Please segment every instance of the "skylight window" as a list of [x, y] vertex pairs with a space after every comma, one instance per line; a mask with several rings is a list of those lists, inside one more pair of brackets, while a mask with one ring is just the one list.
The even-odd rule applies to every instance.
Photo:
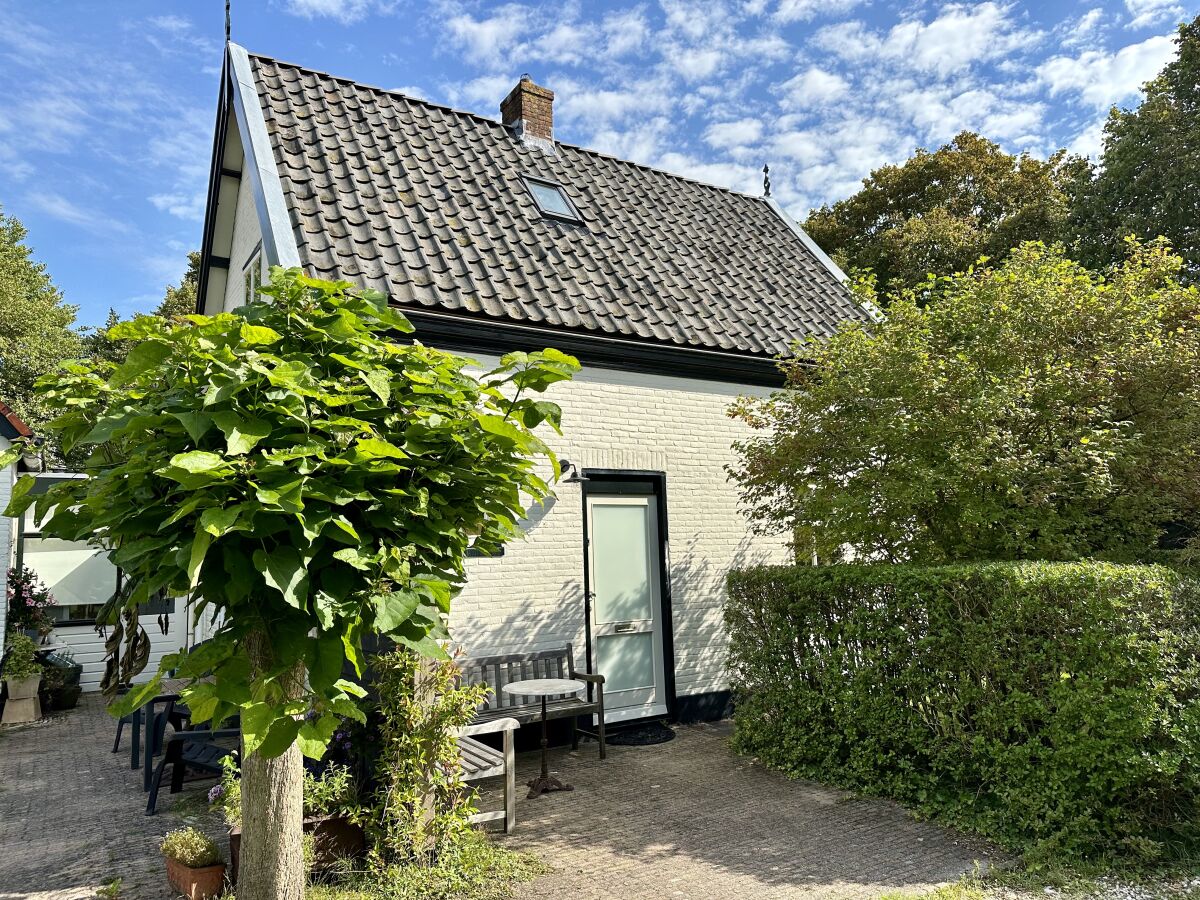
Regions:
[[582, 221], [576, 209], [566, 195], [561, 186], [553, 182], [526, 176], [524, 180], [540, 211], [546, 216], [576, 222]]

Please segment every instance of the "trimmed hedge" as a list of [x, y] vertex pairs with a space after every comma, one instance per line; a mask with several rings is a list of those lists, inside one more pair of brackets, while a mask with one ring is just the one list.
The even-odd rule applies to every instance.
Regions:
[[1193, 852], [1200, 842], [1200, 582], [1167, 567], [1085, 563], [997, 563], [946, 566], [862, 565], [757, 568], [730, 573], [726, 619], [730, 637], [729, 665], [736, 706], [735, 746], [784, 771], [895, 798], [947, 822], [978, 831], [1028, 855], [1113, 856], [1153, 859]]

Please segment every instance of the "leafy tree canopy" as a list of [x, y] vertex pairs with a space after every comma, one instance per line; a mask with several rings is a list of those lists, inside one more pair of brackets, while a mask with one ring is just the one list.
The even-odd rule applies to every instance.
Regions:
[[[73, 540], [102, 541], [127, 578], [120, 604], [132, 610], [159, 591], [193, 597], [195, 617], [216, 617], [216, 636], [189, 655], [171, 654], [155, 679], [124, 696], [115, 711], [133, 708], [157, 692], [162, 671], [176, 667], [195, 682], [183, 693], [196, 721], [221, 720], [240, 712], [246, 754], [275, 757], [297, 742], [304, 753], [320, 757], [341, 716], [363, 717], [353, 699], [363, 690], [341, 676], [347, 660], [361, 675], [363, 636], [382, 633], [419, 652], [437, 656], [451, 598], [463, 581], [468, 542], [487, 553], [515, 535], [524, 498], [541, 499], [551, 490], [534, 468], [537, 455], [554, 456], [532, 430], [544, 422], [557, 430], [561, 410], [536, 395], [579, 369], [575, 359], [552, 350], [506, 355], [497, 370], [475, 378], [465, 358], [393, 339], [412, 327], [381, 295], [275, 268], [265, 297], [234, 313], [188, 316], [179, 324], [144, 316], [114, 328], [110, 338], [137, 342], [123, 363], [71, 364], [41, 385], [61, 413], [51, 426], [66, 447], [89, 446], [88, 479], [73, 481], [37, 499], [45, 533]], [[29, 507], [30, 479], [17, 484], [9, 515]]]
[[901, 165], [887, 165], [873, 171], [856, 195], [813, 211], [803, 225], [810, 235], [848, 271], [872, 271], [886, 293], [922, 284], [929, 273], [963, 271], [983, 256], [999, 260], [1014, 246], [1024, 240], [1058, 241], [1064, 237], [1069, 201], [1062, 184], [1087, 163], [1058, 152], [1045, 161], [1026, 155], [1013, 156], [977, 134], [965, 132], [932, 153], [922, 149]]
[[1131, 245], [1131, 256], [1105, 280], [1064, 257], [1063, 250], [1029, 242], [996, 266], [931, 280], [894, 298], [882, 324], [848, 327], [829, 341], [802, 348], [808, 363], [788, 363], [788, 386], [767, 399], [742, 398], [730, 412], [758, 431], [737, 445], [738, 462], [730, 469], [753, 521], [764, 531], [791, 530], [799, 557], [836, 558], [845, 547], [876, 558], [930, 562], [963, 559], [1069, 559], [1103, 552], [1142, 551], [1155, 545], [1167, 524], [1196, 526], [1200, 509], [1200, 292], [1179, 282], [1182, 261], [1161, 245]]
[[1145, 85], [1143, 102], [1134, 110], [1112, 108], [1106, 124], [1102, 165], [1097, 168], [1087, 167], [1078, 180], [1071, 218], [1079, 261], [1098, 269], [1123, 258], [1125, 237], [1132, 234], [1145, 241], [1164, 235], [1185, 260], [1187, 280], [1200, 281], [1200, 17], [1179, 28], [1177, 57], [1161, 71], [1159, 76]]
[[67, 305], [46, 271], [45, 264], [33, 261], [31, 248], [24, 243], [28, 230], [14, 217], [0, 213], [0, 399], [12, 407], [18, 416], [36, 429], [48, 419], [48, 412], [38, 396], [34, 386], [40, 376], [55, 369], [62, 360], [77, 355], [81, 347], [79, 332], [74, 327], [77, 307]]

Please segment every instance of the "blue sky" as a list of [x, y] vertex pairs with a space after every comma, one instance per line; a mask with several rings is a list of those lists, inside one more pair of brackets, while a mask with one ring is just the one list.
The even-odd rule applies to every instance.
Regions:
[[[462, 0], [233, 0], [233, 38], [251, 50], [491, 116], [522, 72], [556, 91], [555, 136], [721, 185], [758, 192], [763, 162], [771, 164], [774, 194], [799, 218], [812, 206], [849, 195], [874, 166], [905, 159], [916, 146], [936, 147], [964, 128], [978, 131], [1010, 149], [1044, 155], [1060, 147], [1095, 155], [1108, 106], [1134, 104], [1138, 87], [1171, 57], [1174, 25], [1200, 12], [1200, 0], [1063, 0], [1059, 2], [868, 2], [864, 0], [752, 0], [481, 3]], [[125, 314], [152, 308], [185, 268], [187, 250], [199, 247], [223, 29], [222, 0], [0, 1], [0, 204], [30, 228], [29, 242], [86, 324], [101, 322], [110, 306]]]

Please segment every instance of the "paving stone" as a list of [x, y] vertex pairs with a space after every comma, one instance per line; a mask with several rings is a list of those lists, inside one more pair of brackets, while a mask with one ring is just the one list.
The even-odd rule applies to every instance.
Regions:
[[[528, 800], [519, 790], [517, 830], [498, 842], [540, 855], [554, 871], [518, 889], [516, 897], [549, 900], [616, 898], [874, 898], [887, 891], [920, 892], [955, 878], [992, 857], [988, 848], [939, 827], [915, 821], [895, 803], [860, 799], [815, 783], [789, 780], [729, 751], [729, 725], [678, 727], [675, 741], [648, 747], [611, 747], [607, 761], [600, 762], [595, 744], [551, 751], [552, 770], [576, 789]], [[182, 795], [161, 795], [159, 816], [145, 817], [140, 772], [128, 768], [128, 730], [121, 754], [110, 752], [115, 726], [96, 695], [86, 695], [79, 708], [34, 725], [0, 728], [0, 900], [90, 900], [108, 877], [122, 877], [121, 900], [164, 900], [170, 896], [157, 846], [166, 832], [187, 823], [201, 827], [226, 847], [221, 822], [186, 798], [203, 796], [213, 781], [190, 782]], [[518, 757], [522, 782], [538, 773], [537, 753]], [[495, 800], [494, 786], [485, 794], [484, 803]]]

